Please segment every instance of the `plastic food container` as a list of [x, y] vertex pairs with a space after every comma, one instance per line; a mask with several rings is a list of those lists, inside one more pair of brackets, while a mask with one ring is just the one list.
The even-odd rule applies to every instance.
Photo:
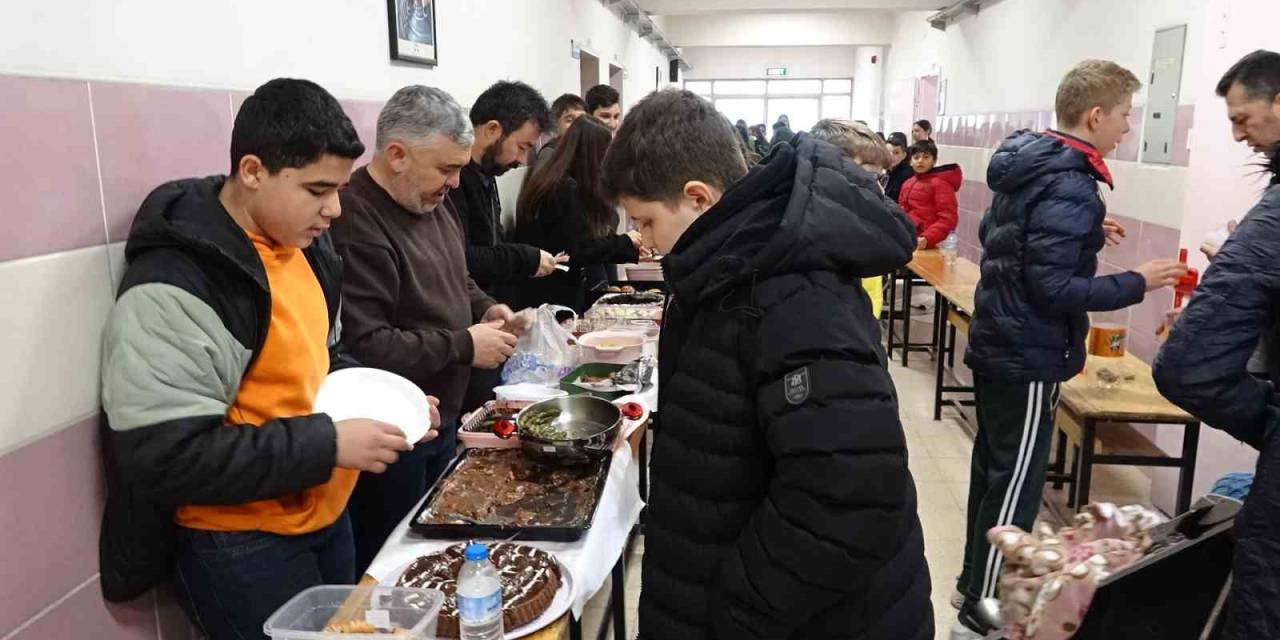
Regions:
[[552, 387], [531, 383], [522, 383], [518, 384], [499, 386], [494, 389], [496, 397], [496, 408], [500, 411], [511, 411], [516, 412], [530, 405], [549, 399], [569, 395], [565, 391]]
[[[367, 586], [316, 586], [301, 592], [276, 611], [263, 626], [264, 634], [275, 640], [308, 640], [344, 638], [360, 638], [368, 640], [432, 640], [435, 636], [438, 614], [445, 596], [437, 590]], [[344, 625], [353, 631], [335, 630]], [[372, 633], [367, 629], [382, 629]]]
[[645, 335], [637, 331], [615, 330], [607, 330], [585, 334], [579, 338], [580, 354], [580, 361], [584, 363], [597, 362], [601, 363], [626, 364], [643, 356], [644, 345], [647, 339]]
[[518, 448], [522, 445], [518, 434], [513, 434], [508, 438], [504, 439], [490, 432], [471, 430], [496, 414], [506, 417], [514, 424], [517, 411], [506, 410], [498, 411], [496, 401], [489, 401], [482, 408], [464, 418], [458, 431], [458, 438], [463, 448]]

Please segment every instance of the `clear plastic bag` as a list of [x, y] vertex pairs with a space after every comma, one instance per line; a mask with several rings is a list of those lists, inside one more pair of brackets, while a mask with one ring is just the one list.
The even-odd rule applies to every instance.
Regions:
[[576, 344], [572, 334], [556, 320], [556, 311], [573, 311], [565, 307], [550, 305], [543, 305], [534, 311], [535, 317], [530, 327], [519, 340], [515, 352], [503, 367], [502, 378], [504, 384], [534, 383], [545, 385], [557, 385], [562, 378], [574, 370], [579, 362]]

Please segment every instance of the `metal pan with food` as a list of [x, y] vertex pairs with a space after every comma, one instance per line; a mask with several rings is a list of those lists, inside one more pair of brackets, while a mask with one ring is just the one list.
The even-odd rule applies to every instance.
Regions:
[[606, 457], [613, 451], [620, 432], [629, 432], [645, 420], [647, 412], [640, 404], [628, 403], [618, 406], [606, 400], [589, 395], [583, 394], [546, 400], [527, 407], [516, 416], [516, 423], [523, 450], [530, 458], [549, 463], [567, 465], [584, 464]]

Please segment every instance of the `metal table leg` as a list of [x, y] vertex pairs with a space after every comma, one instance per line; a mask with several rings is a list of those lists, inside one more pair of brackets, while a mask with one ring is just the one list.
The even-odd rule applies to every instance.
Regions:
[[[1065, 432], [1061, 430], [1056, 430], [1056, 452], [1050, 466], [1050, 469], [1054, 474], [1065, 474], [1066, 458], [1067, 437]], [[1055, 489], [1062, 489], [1064, 483], [1062, 479], [1055, 479], [1051, 486]]]
[[[625, 564], [627, 555], [625, 551], [613, 568], [611, 579], [611, 591], [608, 609], [612, 621], [613, 639], [627, 639], [626, 631], [625, 610]], [[605, 640], [608, 636], [609, 624], [602, 624], [598, 632], [597, 640]]]
[[954, 341], [948, 347], [946, 328], [949, 324], [947, 320], [947, 308], [949, 304], [940, 293], [935, 293], [935, 311], [936, 378], [935, 385], [934, 421], [941, 420], [944, 379], [944, 374], [947, 360], [944, 356], [950, 349], [954, 349]]
[[1187, 423], [1184, 433], [1179, 474], [1179, 486], [1176, 505], [1178, 515], [1189, 510], [1191, 502], [1197, 454], [1200, 427], [1200, 423]]
[[912, 313], [911, 303], [914, 275], [908, 273], [904, 280], [903, 311], [903, 326], [902, 363], [904, 368], [908, 366], [908, 362], [911, 345], [910, 333]]
[[895, 328], [894, 324], [897, 313], [897, 297], [896, 293], [897, 289], [898, 273], [895, 272], [888, 275], [889, 281], [888, 320], [886, 349], [887, 355], [887, 359], [891, 361], [893, 357]]

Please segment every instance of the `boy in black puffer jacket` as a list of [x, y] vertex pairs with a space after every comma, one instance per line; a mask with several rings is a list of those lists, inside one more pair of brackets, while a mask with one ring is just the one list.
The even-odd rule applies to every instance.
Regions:
[[1118, 243], [1125, 230], [1108, 217], [1097, 183], [1113, 184], [1104, 159], [1127, 132], [1132, 96], [1141, 84], [1132, 73], [1108, 61], [1086, 60], [1068, 72], [1057, 89], [1056, 108], [1061, 131], [1018, 132], [1005, 140], [988, 164], [988, 183], [996, 197], [982, 222], [979, 235], [984, 249], [966, 363], [974, 373], [978, 426], [972, 457], [964, 564], [958, 587], [965, 600], [952, 639], [977, 638], [988, 629], [974, 616], [977, 599], [994, 597], [1002, 559], [985, 537], [991, 527], [1014, 525], [1029, 531], [1038, 513], [1046, 471], [1059, 384], [1081, 372], [1085, 361], [1084, 340], [1090, 326], [1087, 312], [1116, 310], [1142, 302], [1147, 291], [1174, 284], [1186, 268], [1171, 260], [1157, 260], [1125, 273], [1096, 277], [1097, 254], [1107, 242]]
[[650, 95], [629, 114], [604, 160], [605, 188], [639, 225], [646, 244], [669, 254], [663, 264], [672, 293], [659, 346], [662, 428], [654, 443], [640, 612], [640, 636], [648, 640], [747, 640], [755, 638], [807, 640], [921, 640], [933, 637], [929, 576], [895, 392], [868, 299], [859, 286], [859, 278], [891, 272], [909, 262], [914, 244], [913, 225], [882, 193], [873, 177], [832, 145], [802, 135], [774, 149], [766, 161], [747, 174], [732, 126], [710, 103], [690, 92], [670, 90]]

